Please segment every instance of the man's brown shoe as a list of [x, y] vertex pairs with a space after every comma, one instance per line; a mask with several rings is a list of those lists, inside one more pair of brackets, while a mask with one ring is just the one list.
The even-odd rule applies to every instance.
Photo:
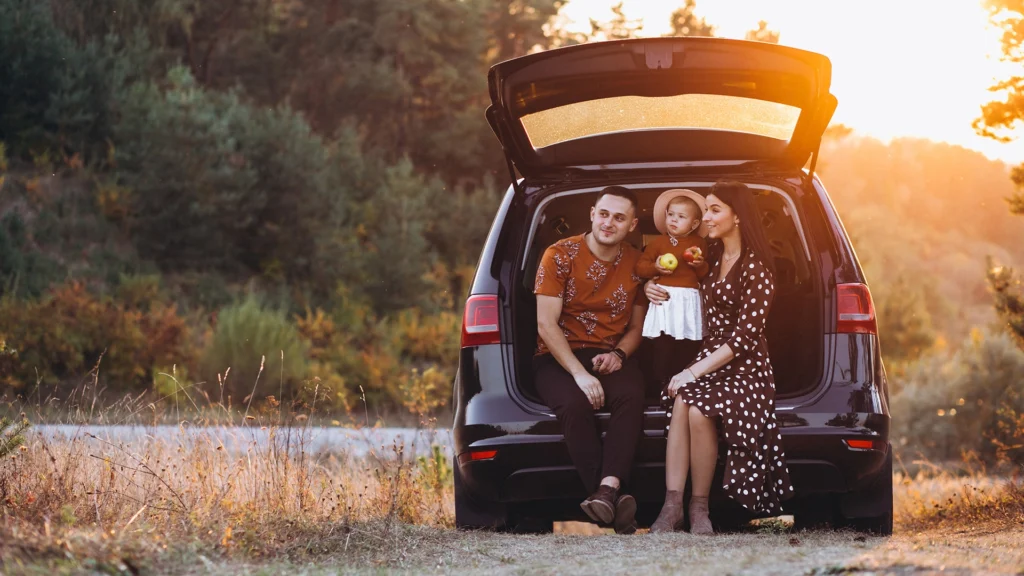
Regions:
[[580, 506], [583, 510], [591, 519], [600, 524], [607, 525], [613, 522], [615, 515], [615, 506], [617, 490], [611, 486], [601, 485], [592, 495], [582, 502]]
[[637, 529], [635, 518], [637, 506], [634, 497], [628, 494], [625, 494], [618, 497], [615, 503], [615, 509], [613, 526], [616, 534], [633, 534]]

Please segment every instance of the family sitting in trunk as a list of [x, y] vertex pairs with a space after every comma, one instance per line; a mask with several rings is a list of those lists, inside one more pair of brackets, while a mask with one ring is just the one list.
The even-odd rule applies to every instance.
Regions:
[[[630, 190], [615, 185], [602, 190], [591, 210], [591, 232], [557, 241], [544, 252], [537, 272], [538, 348], [533, 362], [538, 394], [557, 416], [572, 460], [589, 495], [580, 505], [593, 522], [614, 527], [617, 533], [634, 533], [636, 501], [626, 492], [634, 454], [642, 432], [644, 405], [644, 373], [633, 356], [644, 338], [650, 338], [652, 366], [647, 368], [664, 386], [662, 400], [668, 417], [665, 502], [651, 531], [675, 531], [685, 526], [683, 493], [690, 475], [689, 527], [692, 534], [711, 534], [708, 501], [718, 460], [720, 440], [726, 443], [722, 489], [727, 496], [756, 514], [779, 514], [781, 501], [793, 495], [774, 412], [774, 381], [763, 331], [775, 290], [769, 247], [757, 219], [752, 192], [740, 182], [718, 182], [705, 197], [692, 190], [668, 190], [657, 199], [653, 216], [660, 236], [648, 244], [643, 254], [624, 239], [638, 225], [636, 196]], [[603, 447], [594, 411], [606, 407], [610, 417]]]

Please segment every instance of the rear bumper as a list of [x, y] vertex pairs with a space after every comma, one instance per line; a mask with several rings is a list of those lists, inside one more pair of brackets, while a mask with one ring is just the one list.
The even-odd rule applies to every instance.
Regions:
[[[517, 434], [483, 439], [459, 453], [465, 454], [459, 460], [460, 471], [467, 487], [480, 498], [496, 502], [513, 503], [545, 500], [580, 499], [586, 496], [582, 484], [570, 460], [561, 436], [557, 434], [536, 435]], [[871, 485], [885, 465], [888, 447], [888, 418], [877, 415], [871, 415], [872, 424], [883, 424], [880, 430], [802, 427], [798, 430], [783, 429], [783, 442], [787, 465], [797, 497], [825, 493], [846, 493], [862, 490]], [[647, 430], [639, 445], [629, 485], [630, 492], [641, 502], [660, 502], [664, 495], [664, 458], [666, 442], [661, 431]], [[872, 439], [880, 442], [883, 449], [850, 449], [844, 439]], [[465, 455], [471, 450], [496, 450], [494, 457], [486, 460], [470, 461]]]
[[[511, 370], [512, 346], [502, 344], [462, 350], [460, 372], [456, 378], [454, 403], [456, 410], [453, 428], [458, 467], [466, 489], [481, 500], [509, 503], [545, 502], [578, 500], [586, 496], [564, 444], [559, 423], [543, 406], [530, 403], [509, 383], [517, 381]], [[778, 404], [776, 414], [781, 430], [787, 464], [796, 492], [796, 500], [817, 494], [853, 494], [872, 487], [887, 462], [890, 423], [885, 378], [873, 335], [838, 335], [827, 341], [828, 347], [847, 351], [827, 384], [803, 397], [786, 399]], [[660, 502], [664, 494], [665, 412], [651, 407], [644, 416], [644, 433], [637, 450], [629, 490], [641, 502]], [[883, 449], [858, 450], [843, 443], [848, 439], [874, 440]], [[467, 458], [470, 451], [496, 451], [492, 458], [473, 461]], [[597, 414], [598, 428], [606, 430], [608, 415]]]

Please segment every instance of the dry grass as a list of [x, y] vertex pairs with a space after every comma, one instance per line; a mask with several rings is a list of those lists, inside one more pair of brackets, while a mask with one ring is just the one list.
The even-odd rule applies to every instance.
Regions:
[[366, 565], [394, 563], [396, 551], [438, 534], [428, 528], [453, 526], [452, 488], [447, 460], [429, 455], [414, 459], [397, 445], [355, 461], [342, 454], [310, 454], [306, 448], [312, 432], [309, 428], [272, 429], [271, 442], [245, 441], [246, 427], [222, 431], [239, 436], [245, 451], [230, 452], [209, 434], [180, 435], [180, 439], [149, 438], [127, 446], [84, 433], [56, 441], [31, 432], [21, 451], [0, 465], [0, 555], [7, 570], [23, 562], [104, 567], [116, 571], [160, 563], [162, 572], [177, 559], [208, 557], [257, 561], [269, 558], [299, 561], [321, 559]]
[[918, 461], [919, 469], [913, 475], [905, 471], [894, 473], [894, 517], [897, 530], [925, 530], [937, 528], [956, 530], [980, 526], [1003, 527], [1024, 523], [1024, 488], [1019, 477], [1019, 469], [1007, 466], [994, 471], [987, 470], [970, 457], [965, 457], [961, 464], [942, 466]]
[[[517, 572], [531, 566], [541, 569], [547, 555], [576, 550], [579, 567], [597, 567], [589, 553], [609, 546], [620, 551], [605, 560], [668, 568], [656, 551], [667, 546], [685, 546], [680, 554], [693, 561], [719, 554], [724, 539], [707, 546], [681, 535], [622, 538], [588, 524], [562, 523], [551, 537], [533, 537], [455, 532], [450, 466], [442, 453], [410, 455], [400, 446], [374, 447], [367, 458], [355, 458], [343, 451], [313, 453], [308, 449], [316, 428], [299, 418], [300, 426], [262, 426], [266, 413], [259, 412], [244, 425], [221, 426], [216, 433], [200, 432], [121, 443], [79, 432], [68, 438], [55, 438], [29, 431], [24, 447], [0, 463], [0, 572], [60, 573], [84, 570], [110, 572], [278, 571], [302, 566], [373, 570], [381, 569], [446, 570], [461, 566], [491, 572]], [[912, 474], [902, 467], [894, 477], [897, 533], [904, 535], [883, 546], [848, 533], [798, 534], [759, 527], [723, 538], [748, 552], [722, 559], [732, 570], [755, 569], [756, 550], [778, 550], [780, 566], [822, 566], [831, 551], [846, 557], [838, 566], [864, 561], [859, 550], [880, 550], [884, 559], [918, 549], [906, 538], [986, 526], [1001, 530], [1024, 520], [1024, 488], [1002, 469], [994, 474], [969, 461], [951, 468], [915, 461]], [[257, 441], [255, 431], [262, 428], [271, 433], [269, 441]]]

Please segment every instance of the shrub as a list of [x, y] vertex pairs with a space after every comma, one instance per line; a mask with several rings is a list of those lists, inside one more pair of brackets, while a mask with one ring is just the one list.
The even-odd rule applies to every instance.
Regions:
[[1004, 457], [1024, 463], [1024, 454], [1001, 449], [999, 443], [1008, 444], [1012, 442], [1014, 432], [1006, 427], [1017, 415], [1024, 412], [1024, 399], [1016, 390], [1024, 379], [1024, 355], [1004, 333], [984, 335], [976, 331], [968, 343], [950, 358], [948, 353], [937, 352], [923, 356], [920, 361], [909, 367], [898, 392], [892, 398], [893, 438], [907, 449], [937, 460], [959, 459], [964, 452], [975, 452], [985, 463], [993, 463]]
[[129, 309], [148, 310], [163, 301], [160, 276], [156, 274], [121, 274], [118, 285], [115, 290], [115, 298]]
[[277, 394], [283, 385], [289, 393], [296, 391], [296, 384], [308, 376], [307, 348], [298, 331], [283, 312], [266, 308], [255, 296], [250, 296], [218, 312], [211, 343], [205, 351], [202, 366], [204, 380], [217, 383], [216, 374], [222, 374], [230, 367], [230, 374], [222, 389], [214, 389], [216, 385], [210, 386], [213, 398], [218, 398], [222, 392], [225, 405], [230, 397], [232, 403], [237, 404], [254, 392], [254, 399]]
[[22, 296], [32, 298], [40, 296], [51, 284], [64, 276], [66, 270], [58, 261], [35, 250], [30, 245], [25, 223], [19, 213], [12, 211], [0, 218], [0, 295]]
[[455, 366], [460, 345], [462, 315], [446, 311], [428, 314], [418, 309], [409, 309], [395, 314], [391, 317], [388, 327], [390, 342], [393, 348], [405, 357], [413, 360], [437, 362], [449, 367]]
[[11, 365], [11, 370], [0, 375], [0, 384], [21, 392], [39, 380], [45, 383], [57, 384], [84, 376], [103, 358], [98, 376], [111, 392], [136, 390], [146, 385], [152, 368], [156, 366], [187, 365], [193, 360], [188, 328], [173, 307], [157, 305], [147, 312], [127, 309], [108, 298], [102, 298], [89, 293], [81, 283], [72, 283], [54, 290], [38, 301], [20, 302], [8, 298], [0, 302], [0, 324], [3, 328], [7, 345], [18, 353], [7, 360]]
[[315, 359], [313, 374], [321, 379], [330, 391], [326, 396], [335, 408], [349, 410], [356, 399], [364, 396], [367, 403], [377, 407], [403, 407], [411, 413], [419, 415], [429, 414], [449, 401], [452, 378], [456, 369], [461, 318], [450, 312], [427, 314], [415, 309], [407, 310], [379, 320], [362, 305], [350, 299], [347, 292], [342, 290], [340, 303], [334, 314], [330, 316], [321, 310], [309, 310], [295, 320], [300, 333], [310, 345], [311, 356]]

